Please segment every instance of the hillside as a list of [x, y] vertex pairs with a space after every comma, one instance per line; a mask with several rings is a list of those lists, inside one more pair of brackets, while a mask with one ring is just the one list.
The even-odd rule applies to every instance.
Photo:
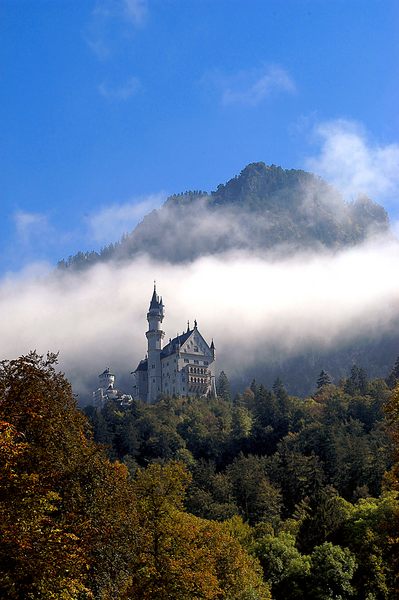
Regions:
[[287, 170], [275, 165], [268, 166], [261, 162], [247, 165], [240, 174], [210, 193], [204, 192], [187, 192], [169, 197], [162, 207], [149, 213], [136, 228], [122, 239], [99, 252], [79, 253], [59, 263], [60, 268], [80, 269], [100, 261], [125, 260], [144, 253], [155, 259], [175, 263], [191, 261], [201, 256], [215, 254], [231, 250], [241, 250], [285, 256], [295, 251], [324, 248], [337, 249], [362, 242], [368, 235], [388, 230], [388, 216], [383, 207], [366, 197], [361, 197], [348, 204], [339, 192], [316, 175], [300, 170]]

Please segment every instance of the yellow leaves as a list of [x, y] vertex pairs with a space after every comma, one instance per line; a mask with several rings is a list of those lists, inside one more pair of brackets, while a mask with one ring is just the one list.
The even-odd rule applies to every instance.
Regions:
[[[164, 465], [155, 464], [138, 472], [134, 486], [138, 511], [139, 529], [138, 533], [137, 564], [133, 583], [135, 591], [133, 598], [143, 600], [155, 598], [177, 598], [181, 600], [201, 599], [208, 600], [223, 598], [235, 599], [250, 597], [256, 600], [269, 597], [267, 588], [262, 583], [260, 568], [256, 560], [249, 557], [235, 538], [230, 535], [227, 526], [195, 517], [181, 511], [186, 486], [191, 479], [184, 466], [175, 462]], [[231, 529], [239, 529], [239, 523], [231, 523]]]

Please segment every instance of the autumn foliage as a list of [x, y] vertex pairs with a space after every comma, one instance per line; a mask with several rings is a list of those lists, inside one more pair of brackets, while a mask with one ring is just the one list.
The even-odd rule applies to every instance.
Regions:
[[110, 462], [101, 447], [94, 443], [86, 419], [76, 406], [70, 386], [63, 375], [55, 370], [56, 357], [50, 354], [45, 358], [33, 353], [15, 360], [2, 362], [0, 375], [0, 596], [11, 600], [40, 599], [82, 600], [87, 599], [203, 599], [260, 600], [271, 597], [262, 579], [259, 564], [221, 524], [204, 520], [184, 512], [183, 503], [190, 476], [181, 463], [154, 464], [138, 472], [134, 482], [123, 464]]

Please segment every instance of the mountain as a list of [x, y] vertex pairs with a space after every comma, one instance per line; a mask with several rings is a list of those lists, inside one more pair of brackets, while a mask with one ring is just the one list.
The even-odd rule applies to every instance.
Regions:
[[[162, 207], [149, 213], [135, 229], [120, 240], [99, 252], [79, 253], [59, 263], [59, 269], [82, 270], [94, 264], [110, 261], [127, 261], [144, 253], [159, 262], [187, 263], [199, 257], [239, 250], [273, 258], [283, 258], [298, 252], [346, 249], [360, 243], [370, 236], [388, 231], [389, 227], [388, 217], [383, 207], [364, 196], [347, 203], [339, 192], [320, 178], [303, 170], [287, 169], [259, 162], [247, 165], [240, 174], [211, 192], [191, 191], [170, 196]], [[387, 329], [380, 333], [366, 331], [356, 336], [350, 335], [329, 348], [305, 345], [289, 356], [277, 352], [266, 360], [259, 356], [258, 364], [253, 364], [239, 373], [228, 373], [234, 390], [242, 389], [254, 378], [270, 386], [277, 377], [282, 377], [290, 393], [304, 395], [311, 393], [321, 369], [327, 369], [336, 381], [348, 375], [347, 366], [355, 364], [366, 369], [371, 377], [386, 377], [399, 351], [399, 318], [387, 333]]]
[[359, 243], [371, 234], [386, 231], [389, 226], [387, 214], [382, 206], [363, 196], [350, 203], [346, 202], [337, 190], [317, 176], [302, 170], [287, 170], [275, 165], [268, 166], [261, 162], [248, 164], [240, 174], [210, 193], [199, 191], [191, 191], [170, 196], [161, 208], [148, 214], [136, 228], [116, 243], [105, 248], [100, 252], [79, 253], [59, 263], [60, 268], [80, 269], [97, 262], [111, 260], [125, 260], [144, 253], [155, 259], [175, 263], [186, 262], [205, 255], [212, 255], [231, 250], [244, 250], [259, 253], [271, 253], [283, 256], [301, 250], [325, 248], [336, 249]]

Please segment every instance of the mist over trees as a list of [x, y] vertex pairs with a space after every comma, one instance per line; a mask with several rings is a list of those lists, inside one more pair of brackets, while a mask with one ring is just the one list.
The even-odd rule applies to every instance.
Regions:
[[[375, 235], [389, 232], [388, 218], [384, 208], [364, 196], [347, 203], [338, 191], [315, 175], [301, 170], [287, 169], [259, 162], [247, 165], [240, 174], [210, 193], [197, 190], [171, 196], [160, 209], [151, 211], [133, 231], [124, 235], [123, 239], [98, 252], [80, 253], [59, 263], [60, 272], [75, 273], [94, 265], [109, 264], [127, 264], [141, 256], [150, 257], [156, 265], [189, 263], [203, 256], [216, 257], [228, 251], [260, 255], [272, 264], [278, 259], [292, 257], [300, 253], [300, 263], [306, 265], [315, 255], [352, 248]], [[315, 378], [326, 363], [336, 381], [345, 375], [348, 364], [362, 364], [373, 378], [385, 374], [397, 350], [399, 342], [399, 320], [395, 319], [384, 333], [366, 328], [365, 331], [345, 332], [334, 343], [314, 342], [303, 337], [302, 344], [285, 342], [283, 333], [276, 349], [271, 351], [265, 361], [255, 356], [248, 368], [243, 365], [230, 378], [234, 390], [242, 387], [251, 375], [271, 386], [275, 378], [283, 374], [287, 389], [292, 393], [300, 395], [309, 394]], [[297, 294], [297, 282], [287, 292], [292, 298]], [[260, 343], [254, 338], [254, 348]], [[269, 344], [276, 346], [276, 339]]]
[[261, 162], [247, 165], [240, 174], [210, 193], [199, 191], [191, 191], [170, 196], [161, 208], [153, 211], [143, 219], [132, 232], [127, 232], [121, 240], [106, 247], [100, 252], [81, 252], [58, 263], [61, 269], [83, 269], [98, 262], [130, 259], [138, 255], [145, 254], [156, 260], [174, 263], [189, 262], [201, 256], [213, 255], [231, 250], [240, 250], [284, 256], [300, 251], [319, 249], [337, 249], [363, 242], [370, 234], [386, 232], [388, 228], [388, 217], [383, 207], [363, 195], [350, 203], [345, 202], [340, 193], [317, 176], [301, 170], [287, 170], [275, 165], [268, 166]]

